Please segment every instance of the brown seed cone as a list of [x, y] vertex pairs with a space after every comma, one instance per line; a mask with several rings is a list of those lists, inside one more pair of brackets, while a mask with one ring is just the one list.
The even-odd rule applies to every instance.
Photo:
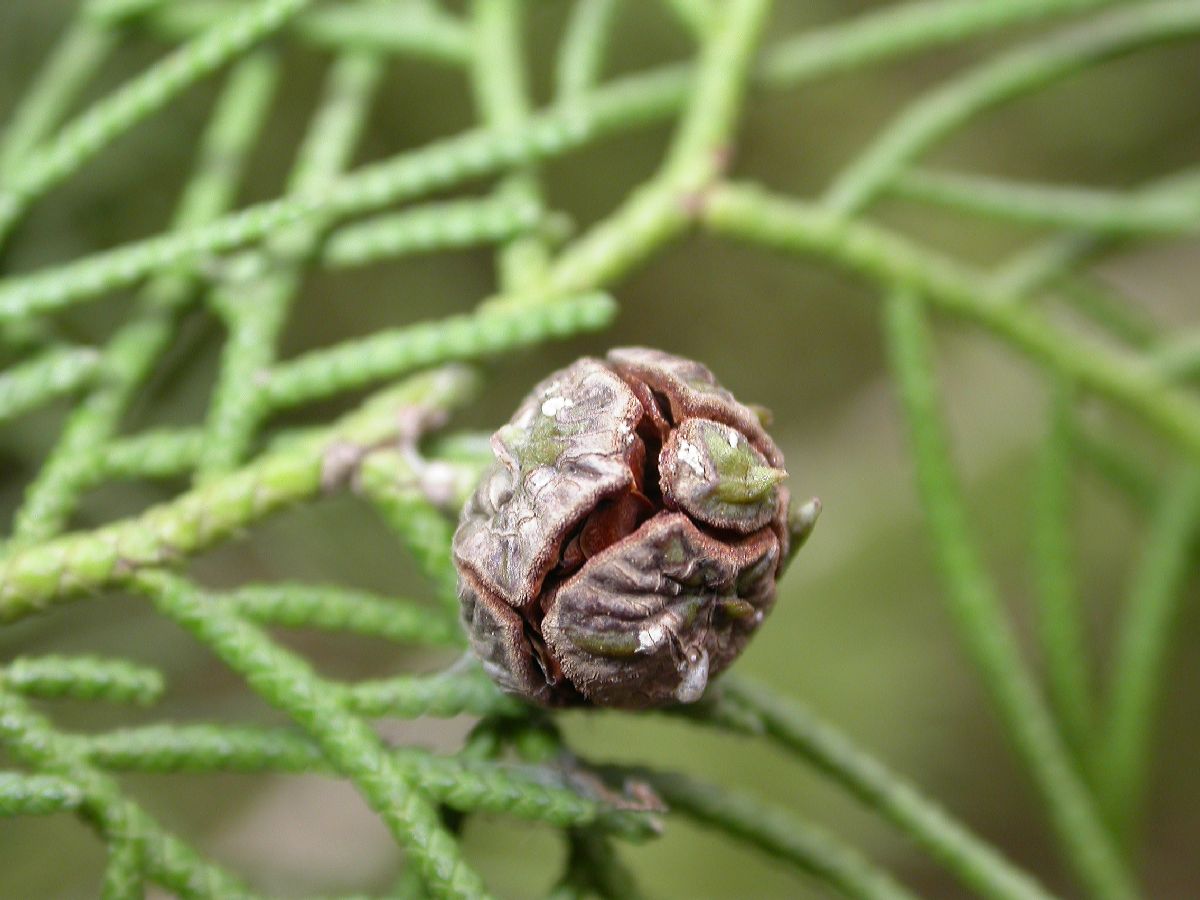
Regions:
[[703, 365], [655, 350], [623, 347], [601, 360], [585, 358], [540, 383], [492, 441], [496, 459], [465, 508], [454, 542], [463, 618], [474, 649], [490, 676], [505, 690], [545, 706], [588, 704], [640, 709], [699, 699], [709, 681], [735, 659], [773, 605], [776, 581], [788, 551], [789, 493], [783, 485], [783, 457], [752, 409], [738, 402]]

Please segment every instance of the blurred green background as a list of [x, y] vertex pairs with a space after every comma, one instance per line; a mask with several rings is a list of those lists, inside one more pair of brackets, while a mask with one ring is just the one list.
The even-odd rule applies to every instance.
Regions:
[[[771, 407], [796, 493], [821, 495], [826, 510], [816, 534], [782, 584], [777, 608], [739, 668], [807, 701], [1064, 894], [1072, 894], [1034, 796], [1015, 764], [940, 602], [915, 501], [911, 472], [878, 339], [878, 297], [825, 268], [695, 237], [671, 248], [616, 288], [623, 314], [610, 332], [509, 357], [487, 368], [487, 390], [457, 425], [492, 429], [506, 418], [529, 385], [579, 355], [630, 342], [653, 345], [705, 361], [740, 398]], [[986, 117], [930, 160], [967, 171], [1125, 187], [1196, 160], [1200, 48], [1184, 45], [1109, 63]], [[269, 892], [293, 895], [384, 889], [401, 866], [387, 834], [349, 786], [311, 777], [144, 777], [126, 783], [156, 816]], [[941, 368], [960, 464], [987, 553], [1023, 634], [1028, 636], [1031, 457], [1043, 432], [1045, 397], [1037, 372], [978, 332], [940, 329]], [[216, 79], [128, 134], [37, 207], [2, 259], [7, 272], [26, 270], [163, 229], [214, 95]], [[680, 768], [768, 796], [848, 838], [923, 894], [952, 898], [960, 892], [915, 850], [812, 775], [769, 749], [647, 716], [572, 713], [562, 717], [572, 742], [595, 759], [642, 761]], [[733, 171], [791, 193], [813, 193], [912, 96], [1003, 43], [999, 38], [795, 90], [753, 96]], [[161, 666], [172, 680], [166, 703], [147, 712], [55, 705], [54, 716], [71, 727], [96, 728], [164, 717], [272, 721], [278, 718], [191, 640], [129, 599], [113, 595], [0, 631], [0, 657], [47, 652], [117, 652]], [[196, 563], [198, 577], [215, 586], [280, 579], [333, 582], [417, 597], [428, 593], [373, 512], [349, 498], [282, 514]], [[383, 327], [467, 310], [493, 289], [492, 259], [481, 250], [311, 276], [286, 335], [285, 355]], [[1200, 894], [1200, 786], [1195, 760], [1200, 731], [1200, 603], [1185, 603], [1165, 706], [1141, 863], [1151, 897], [1170, 898]], [[674, 822], [662, 839], [624, 853], [652, 897], [791, 897], [812, 895], [810, 886], [759, 857]], [[100, 876], [102, 845], [71, 816], [0, 822], [0, 897], [91, 896]], [[381, 97], [360, 160], [381, 158], [468, 127], [474, 116], [465, 74], [423, 63], [396, 62]], [[1078, 549], [1097, 670], [1145, 522], [1095, 476], [1080, 471]], [[550, 202], [584, 228], [654, 169], [670, 131], [660, 126], [606, 141], [544, 168]], [[222, 333], [211, 317], [197, 311], [127, 425], [196, 423], [203, 415]], [[1194, 240], [1125, 251], [1098, 269], [1166, 327], [1194, 315], [1200, 253]], [[475, 817], [466, 832], [469, 852], [499, 893], [535, 897], [555, 878], [562, 849], [549, 830]], [[285, 87], [252, 168], [245, 202], [277, 195], [329, 58], [317, 51], [290, 46]], [[0, 122], [28, 83], [75, 5], [67, 0], [10, 0], [0, 5]], [[992, 261], [1038, 236], [888, 202], [877, 211], [887, 222], [973, 261]], [[359, 640], [290, 633], [283, 637], [328, 673], [349, 677], [436, 669], [450, 660]], [[609, 73], [631, 71], [690, 55], [691, 44], [658, 2], [623, 3]], [[65, 405], [0, 428], [0, 517], [6, 523], [62, 424]], [[539, 101], [545, 101], [566, 2], [531, 1], [532, 64]], [[82, 527], [127, 514], [178, 491], [180, 485], [115, 487], [92, 494], [75, 524]], [[860, 0], [797, 0], [778, 3], [769, 33], [776, 37], [878, 5]], [[98, 97], [159, 56], [165, 44], [133, 33], [88, 93]], [[62, 317], [63, 330], [99, 343], [128, 310], [125, 296]], [[384, 723], [388, 735], [436, 748], [453, 748], [470, 722]], [[1086, 413], [1102, 424], [1111, 414], [1099, 405]], [[324, 419], [337, 410], [328, 405], [305, 414]], [[1134, 445], [1158, 463], [1152, 443]]]

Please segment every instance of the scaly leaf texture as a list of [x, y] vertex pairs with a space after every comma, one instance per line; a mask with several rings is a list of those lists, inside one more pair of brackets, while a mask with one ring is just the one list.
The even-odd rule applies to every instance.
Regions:
[[[233, 277], [215, 287], [209, 302], [226, 321], [228, 333], [205, 427], [205, 437], [197, 474], [202, 479], [234, 468], [247, 453], [267, 407], [257, 386], [261, 377], [274, 360], [279, 337], [300, 284], [304, 262], [313, 253], [322, 236], [324, 223], [315, 220], [281, 232], [244, 264], [260, 274], [246, 278]], [[288, 194], [300, 194], [319, 190], [344, 169], [359, 140], [373, 96], [383, 74], [381, 61], [373, 54], [355, 53], [340, 57], [334, 65], [290, 176]]]
[[0, 244], [4, 240], [22, 213], [36, 197], [71, 174], [120, 134], [167, 104], [180, 92], [276, 30], [312, 0], [263, 0], [258, 5], [243, 9], [182, 47], [126, 84], [63, 128], [48, 146], [28, 155], [4, 181], [0, 194]]
[[[306, 9], [285, 25], [286, 31], [305, 43], [328, 50], [392, 54], [453, 66], [464, 64], [470, 59], [471, 47], [466, 28], [452, 16], [431, 3], [400, 0], [388, 3], [367, 1]], [[184, 2], [158, 3], [138, 23], [154, 33], [170, 39], [186, 39], [227, 19], [240, 8], [236, 0], [184, 0]]]
[[[409, 771], [429, 798], [463, 812], [483, 811], [567, 827], [597, 825], [621, 834], [644, 837], [652, 828], [646, 816], [587, 790], [586, 782], [560, 770], [437, 756], [424, 751], [406, 748], [393, 751], [399, 765]], [[113, 771], [206, 773], [213, 772], [336, 772], [313, 739], [293, 731], [214, 725], [156, 726], [118, 731], [77, 739], [91, 762]]]
[[139, 806], [122, 793], [116, 781], [93, 766], [69, 737], [55, 730], [48, 720], [33, 710], [0, 679], [0, 738], [9, 752], [21, 762], [40, 773], [65, 779], [79, 792], [78, 804], [85, 814], [84, 818], [112, 845], [129, 838], [140, 844], [146, 876], [183, 897], [247, 896], [248, 892], [237, 879], [214, 864], [205, 861], [191, 848], [165, 831]]
[[53, 603], [66, 601], [115, 583], [140, 568], [161, 566], [199, 551], [276, 510], [319, 494], [349, 474], [340, 470], [342, 460], [395, 434], [397, 413], [427, 405], [437, 410], [459, 403], [473, 390], [474, 380], [463, 370], [445, 369], [418, 377], [380, 394], [333, 428], [286, 450], [265, 455], [251, 465], [211, 481], [141, 515], [104, 526], [94, 532], [68, 535], [17, 551], [0, 560], [0, 621], [20, 618]]
[[[136, 393], [170, 343], [177, 327], [176, 318], [193, 296], [193, 274], [187, 269], [167, 271], [150, 281], [139, 294], [139, 312], [118, 330], [102, 351], [102, 363], [108, 377], [70, 414], [58, 443], [27, 490], [25, 502], [17, 514], [10, 549], [49, 538], [63, 529], [85, 485], [97, 479], [89, 473], [105, 442], [112, 436]], [[210, 220], [231, 206], [247, 155], [260, 130], [277, 80], [277, 62], [270, 56], [254, 55], [239, 63], [228, 78], [201, 143], [194, 171], [178, 203], [174, 217], [175, 227], [186, 228]]]
[[327, 760], [356, 787], [410, 855], [428, 887], [435, 896], [473, 898], [487, 895], [481, 880], [461, 856], [461, 847], [445, 829], [435, 809], [420, 790], [418, 779], [387, 752], [376, 733], [348, 708], [340, 692], [320, 679], [305, 662], [275, 644], [263, 631], [241, 618], [233, 608], [199, 592], [182, 579], [157, 572], [145, 572], [135, 578], [134, 585], [152, 597], [159, 611], [192, 632], [232, 669], [242, 675], [268, 701], [286, 713], [317, 742]]
[[785, 810], [770, 807], [751, 797], [731, 792], [675, 774], [648, 773], [647, 780], [675, 812], [758, 847], [768, 854], [792, 865], [842, 896], [867, 900], [910, 900], [916, 896], [886, 874], [876, 869], [857, 853]]
[[[340, 179], [318, 196], [270, 201], [250, 207], [212, 223], [131, 243], [47, 271], [0, 282], [0, 321], [52, 309], [126, 286], [154, 271], [251, 243], [289, 224], [324, 213], [339, 217], [373, 210], [449, 187], [526, 161], [560, 155], [621, 130], [655, 122], [677, 111], [688, 98], [691, 72], [687, 67], [675, 67], [619, 80], [593, 92], [587, 101], [534, 115], [520, 134], [501, 134], [486, 130], [473, 131], [360, 169]], [[906, 9], [865, 16], [858, 21], [795, 38], [768, 51], [758, 71], [773, 84], [793, 85], [812, 81], [840, 70], [865, 66], [1030, 20], [1121, 0], [1056, 0], [1021, 2], [986, 0], [967, 9], [959, 0], [933, 4], [917, 3]]]
[[[846, 897], [910, 897], [898, 880], [794, 812], [678, 773], [591, 766], [568, 746], [552, 715], [501, 693], [468, 656], [430, 675], [401, 670], [346, 682], [324, 677], [273, 633], [297, 628], [393, 642], [400, 653], [463, 654], [451, 544], [457, 512], [492, 458], [486, 432], [438, 433], [481, 382], [463, 363], [495, 365], [541, 343], [596, 333], [615, 320], [619, 281], [692, 231], [788, 253], [860, 276], [885, 299], [885, 335], [912, 437], [915, 470], [950, 608], [1007, 732], [1061, 838], [1064, 858], [1095, 897], [1135, 896], [1119, 842], [1131, 843], [1152, 767], [1154, 710], [1167, 682], [1170, 637], [1195, 559], [1200, 454], [1199, 343], [1193, 330], [1168, 337], [1141, 306], [1087, 267], [1120, 247], [1195, 234], [1200, 224], [1200, 182], [1193, 167], [1122, 190], [925, 168], [921, 158], [992, 110], [1116, 58], [1200, 36], [1198, 0], [911, 0], [844, 17], [764, 45], [770, 0], [662, 0], [694, 59], [608, 79], [627, 3], [575, 0], [554, 57], [552, 102], [538, 109], [527, 37], [534, 33], [533, 6], [520, 0], [474, 0], [451, 9], [431, 0], [255, 0], [86, 0], [0, 131], [0, 241], [119, 139], [213, 75], [223, 79], [173, 215], [159, 232], [0, 279], [0, 423], [70, 404], [61, 435], [28, 485], [0, 559], [0, 620], [5, 623], [121, 589], [143, 596], [291, 722], [291, 726], [157, 721], [88, 735], [62, 731], [50, 720], [58, 699], [153, 706], [170, 687], [161, 672], [137, 660], [41, 650], [0, 665], [0, 816], [74, 814], [105, 842], [101, 896], [139, 898], [152, 884], [183, 897], [252, 896], [241, 880], [163, 829], [115, 780], [120, 773], [314, 773], [352, 783], [406, 854], [398, 897], [487, 896], [459, 833], [466, 816], [484, 812], [542, 824], [561, 832], [567, 856], [553, 896], [639, 897], [619, 843], [653, 837], [663, 806], [775, 859]], [[927, 313], [961, 320], [1023, 356], [1058, 391], [1036, 477], [1032, 560], [1049, 705], [1023, 659], [968, 522], [939, 407]], [[791, 88], [1009, 31], [1014, 41], [926, 88], [871, 139], [814, 202], [727, 179], [741, 122], [760, 91]], [[905, 780], [798, 705], [732, 676], [703, 703], [677, 714], [783, 748], [879, 814], [973, 894], [1005, 900], [1045, 900], [1047, 889]], [[192, 557], [235, 538], [277, 511], [332, 494], [383, 520], [432, 586], [432, 604], [411, 584], [393, 595], [296, 580], [204, 590], [188, 570]], [[385, 328], [283, 356], [300, 289], [310, 277], [473, 248], [490, 250], [497, 273], [491, 295], [415, 322], [401, 304]], [[1102, 697], [1093, 697], [1086, 609], [1075, 562], [1071, 489], [1078, 457], [1151, 518]], [[428, 63], [470, 88], [477, 125], [356, 167], [395, 59]], [[661, 163], [578, 234], [556, 205], [549, 163], [581, 149], [605, 153], [604, 139], [668, 121], [673, 126]], [[296, 46], [330, 57], [326, 79], [281, 195], [239, 206], [244, 181]], [[223, 341], [204, 420], [128, 431], [140, 397], [173, 363], [171, 351], [190, 312], [219, 319]], [[865, 218], [886, 197], [1046, 235], [990, 269], [936, 249], [905, 228]], [[1185, 461], [1167, 484], [1114, 433], [1075, 414], [1087, 394], [1130, 415]], [[478, 718], [457, 754], [385, 745], [372, 719]], [[88, 490], [153, 478], [163, 503], [72, 532]], [[167, 44], [161, 59], [77, 111], [80, 98], [132, 34]], [[59, 313], [127, 290], [135, 296], [112, 332], [87, 340]], [[314, 421], [311, 411], [379, 390], [333, 423]], [[34, 216], [16, 239], [38, 238]], [[1084, 315], [1086, 329], [1055, 307]]]
[[898, 828], [947, 867], [968, 888], [982, 896], [1012, 900], [1046, 900], [1050, 895], [1043, 887], [976, 836], [912, 784], [857, 747], [851, 739], [798, 704], [778, 696], [764, 686], [730, 676], [723, 682], [723, 692], [713, 706], [694, 711], [698, 718], [741, 733], [766, 736], [803, 759]]
[[937, 563], [945, 585], [948, 605], [969, 651], [1018, 752], [1047, 803], [1047, 811], [1082, 880], [1098, 897], [1131, 897], [1136, 893], [1123, 861], [1065, 747], [1024, 661], [992, 580], [983, 569], [951, 459], [931, 363], [931, 349], [924, 306], [915, 290], [899, 289], [885, 303], [885, 328], [893, 370], [910, 434], [918, 484]]
[[123, 660], [91, 657], [52, 657], [18, 658], [3, 668], [3, 679], [9, 688], [25, 695], [42, 698], [64, 698], [150, 705], [160, 698], [164, 689], [164, 680], [158, 671]]

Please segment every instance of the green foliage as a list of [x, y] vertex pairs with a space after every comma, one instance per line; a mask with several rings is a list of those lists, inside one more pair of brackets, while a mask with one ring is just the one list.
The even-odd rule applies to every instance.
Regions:
[[[1197, 336], [1162, 337], [1086, 277], [1085, 263], [1115, 242], [1195, 233], [1200, 227], [1200, 192], [1193, 172], [1123, 193], [917, 169], [921, 156], [988, 110], [1115, 56], [1200, 34], [1200, 1], [1184, 0], [912, 0], [761, 46], [769, 0], [675, 0], [665, 5], [697, 47], [695, 62], [602, 81], [618, 0], [576, 0], [560, 44], [553, 104], [535, 110], [525, 76], [522, 0], [474, 0], [461, 15], [428, 0], [364, 0], [360, 2], [93, 0], [84, 4], [9, 121], [0, 144], [0, 243], [50, 190], [202, 78], [224, 82], [167, 231], [0, 282], [0, 421], [73, 397], [61, 436], [30, 484], [0, 558], [0, 621], [13, 622], [112, 590], [130, 591], [186, 631], [292, 724], [158, 723], [85, 734], [60, 729], [31, 701], [58, 698], [154, 706], [165, 688], [163, 674], [132, 661], [84, 656], [21, 657], [0, 668], [1, 817], [77, 813], [108, 847], [103, 896], [136, 897], [152, 882], [182, 896], [249, 896], [249, 886], [163, 828], [124, 788], [117, 773], [314, 772], [349, 781], [386, 826], [409, 864], [397, 895], [476, 897], [487, 891], [459, 839], [464, 816], [493, 812], [560, 829], [569, 852], [553, 897], [638, 895], [617, 845], [653, 838], [664, 817], [684, 816], [772, 856], [834, 892], [853, 897], [912, 897], [896, 878], [791, 811], [675, 772], [603, 766], [563, 743], [548, 715], [499, 694], [468, 659], [442, 673], [344, 682], [322, 675], [266, 627], [333, 630], [430, 648], [461, 646], [449, 545], [456, 513], [489, 455], [476, 434], [435, 433], [479, 385], [461, 365], [606, 327], [618, 309], [605, 290], [672, 240], [698, 230], [826, 263], [867, 280], [883, 297], [883, 330], [949, 612], [1080, 884], [1097, 898], [1136, 897], [1131, 859], [1173, 623], [1200, 529], [1200, 401], [1185, 380], [1200, 368]], [[1057, 393], [1038, 470], [1032, 553], [1047, 693], [1024, 657], [962, 497], [938, 394], [930, 317], [964, 321], [1029, 358]], [[1046, 36], [1027, 28], [1018, 44], [945, 79], [900, 113], [815, 201], [728, 179], [724, 170], [749, 90], [792, 86], [1058, 17], [1077, 19]], [[907, 782], [804, 709], [734, 676], [695, 707], [667, 712], [696, 725], [776, 744], [897, 828], [974, 894], [992, 898], [1046, 898], [1047, 889]], [[350, 494], [380, 515], [432, 584], [436, 605], [301, 582], [205, 590], [186, 574], [188, 560], [278, 511], [331, 493]], [[494, 247], [499, 288], [470, 314], [402, 325], [280, 360], [281, 341], [306, 274], [470, 246]], [[1072, 478], [1084, 459], [1152, 515], [1103, 691], [1087, 657], [1072, 541]], [[481, 124], [461, 134], [351, 170], [391, 56], [412, 57], [467, 74]], [[543, 193], [537, 165], [617, 133], [678, 117], [663, 164], [599, 223], [572, 239]], [[275, 36], [335, 57], [281, 197], [235, 209], [247, 166], [284, 71]], [[126, 414], [178, 335], [185, 313], [203, 305], [227, 330], [204, 422], [125, 433]], [[989, 270], [951, 257], [867, 216], [886, 195], [937, 205], [971, 217], [1056, 229], [1055, 237]], [[1093, 395], [1131, 415], [1179, 456], [1179, 472], [1164, 483], [1088, 429], [1077, 413], [1081, 395]], [[195, 483], [159, 505], [88, 531], [66, 531], [86, 491], [114, 481], [185, 478]], [[161, 61], [64, 122], [77, 97], [111, 52], [135, 30], [179, 42]], [[465, 715], [481, 720], [460, 753], [445, 755], [385, 744], [370, 719]], [[53, 313], [134, 288], [123, 322], [100, 348], [65, 339]], [[335, 423], [271, 435], [272, 416], [373, 387], [379, 391]], [[425, 199], [486, 176], [499, 179], [488, 196]], [[1092, 320], [1085, 329], [1052, 313], [1061, 303]]]

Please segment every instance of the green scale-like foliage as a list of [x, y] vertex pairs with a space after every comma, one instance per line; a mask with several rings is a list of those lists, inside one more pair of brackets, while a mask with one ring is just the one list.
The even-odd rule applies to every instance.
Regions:
[[[0, 243], [52, 191], [142, 120], [169, 115], [172, 100], [205, 78], [223, 83], [168, 230], [43, 269], [0, 277], [0, 423], [66, 398], [72, 403], [60, 437], [29, 485], [0, 555], [0, 621], [11, 622], [114, 590], [129, 591], [184, 629], [292, 724], [155, 723], [84, 735], [59, 729], [37, 702], [57, 698], [155, 706], [164, 690], [164, 675], [135, 661], [82, 655], [20, 657], [0, 667], [0, 817], [78, 814], [107, 846], [104, 897], [139, 897], [151, 883], [183, 896], [246, 896], [253, 888], [164, 828], [123, 788], [119, 773], [316, 772], [353, 784], [404, 852], [409, 867], [396, 890], [419, 896], [484, 896], [486, 888], [459, 839], [463, 816], [501, 814], [561, 829], [569, 854], [552, 896], [637, 896], [637, 886], [619, 858], [619, 841], [646, 841], [680, 815], [762, 851], [835, 892], [852, 897], [912, 897], [897, 879], [793, 811], [674, 772], [600, 766], [563, 743], [547, 715], [500, 694], [467, 659], [443, 673], [343, 682], [323, 676], [265, 627], [325, 629], [433, 648], [462, 648], [449, 547], [456, 513], [489, 455], [475, 435], [441, 434], [423, 458], [416, 443], [480, 388], [466, 364], [607, 327], [618, 307], [605, 290], [676, 238], [697, 230], [829, 264], [870, 282], [884, 302], [883, 333], [911, 439], [917, 481], [951, 615], [1079, 883], [1096, 898], [1136, 896], [1127, 852], [1149, 765], [1155, 699], [1163, 688], [1167, 641], [1200, 519], [1200, 401], [1185, 381], [1200, 369], [1197, 336], [1162, 337], [1088, 283], [1082, 268], [1114, 243], [1200, 231], [1200, 189], [1191, 171], [1124, 192], [926, 171], [918, 160], [988, 110], [1108, 59], [1163, 42], [1200, 40], [1197, 0], [908, 0], [775, 41], [763, 41], [770, 0], [673, 0], [664, 4], [696, 48], [691, 63], [602, 80], [620, 0], [575, 0], [559, 45], [554, 102], [536, 110], [525, 80], [523, 0], [475, 0], [456, 12], [429, 0], [198, 2], [88, 0], [8, 120], [0, 142]], [[976, 539], [950, 458], [929, 333], [932, 314], [963, 321], [1028, 357], [1057, 388], [1039, 467], [1033, 561], [1048, 697], [1024, 658]], [[898, 113], [817, 199], [790, 198], [727, 177], [724, 167], [750, 92], [798, 85], [1021, 27], [1018, 43], [943, 79]], [[971, 893], [994, 898], [1045, 898], [1047, 890], [921, 792], [800, 706], [733, 675], [700, 704], [668, 716], [779, 746], [899, 829]], [[208, 592], [187, 575], [189, 559], [281, 509], [332, 493], [354, 493], [383, 519], [434, 586], [436, 605], [301, 581]], [[278, 349], [305, 274], [466, 247], [495, 249], [498, 286], [472, 313], [396, 326], [282, 360]], [[1074, 459], [1088, 459], [1152, 517], [1102, 705], [1092, 687], [1070, 547], [1070, 482]], [[539, 182], [538, 165], [618, 133], [674, 119], [672, 144], [657, 171], [588, 231], [571, 238]], [[464, 73], [473, 90], [478, 126], [357, 169], [350, 167], [394, 56]], [[193, 426], [125, 433], [122, 422], [193, 308], [204, 303], [227, 330], [206, 418]], [[285, 41], [331, 56], [333, 62], [281, 196], [238, 209], [244, 174], [282, 78]], [[989, 270], [945, 255], [868, 217], [876, 201], [892, 195], [972, 216], [1054, 230], [1054, 237]], [[1084, 428], [1075, 413], [1081, 394], [1092, 394], [1132, 416], [1179, 455], [1179, 471], [1164, 483]], [[116, 481], [186, 478], [195, 483], [154, 508], [86, 531], [66, 531], [85, 491]], [[480, 720], [459, 754], [386, 745], [370, 719], [466, 716]], [[174, 43], [164, 58], [70, 118], [77, 98], [111, 53], [136, 32]], [[134, 289], [122, 323], [99, 347], [62, 339], [50, 313]], [[340, 420], [265, 440], [271, 416], [370, 388], [379, 391]], [[425, 199], [483, 177], [498, 179], [488, 195]], [[1044, 308], [1059, 299], [1094, 321], [1074, 330]]]

